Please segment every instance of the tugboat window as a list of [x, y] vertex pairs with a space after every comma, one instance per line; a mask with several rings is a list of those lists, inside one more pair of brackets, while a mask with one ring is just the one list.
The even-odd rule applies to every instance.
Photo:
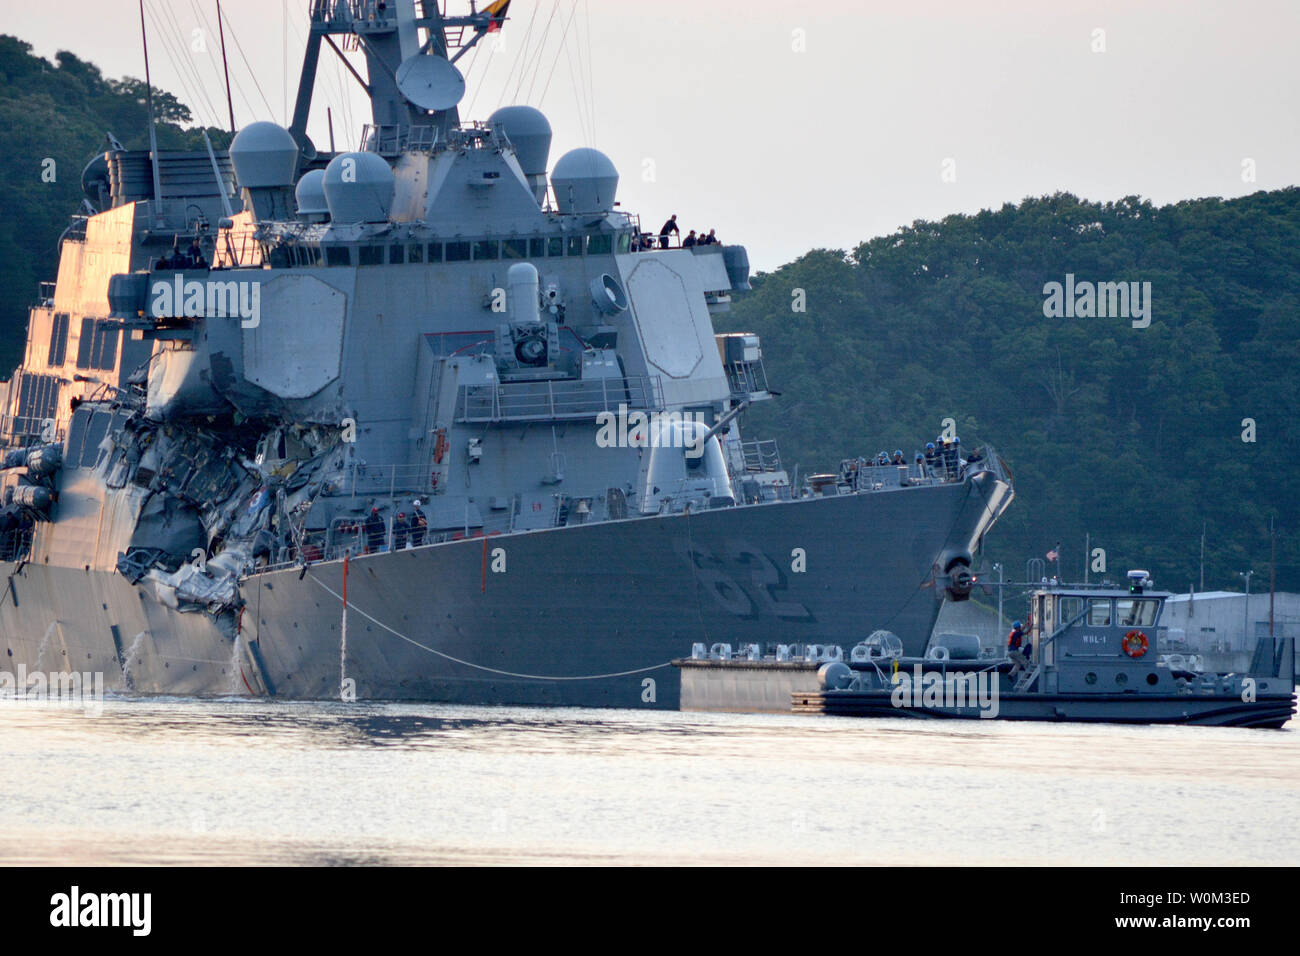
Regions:
[[1110, 626], [1112, 621], [1111, 608], [1111, 602], [1109, 598], [1090, 598], [1087, 626]]
[[1117, 599], [1116, 604], [1116, 615], [1119, 625], [1125, 627], [1149, 627], [1154, 626], [1158, 609], [1158, 601], [1153, 599], [1133, 599]]
[[1090, 685], [1093, 685], [1097, 683], [1098, 677], [1095, 672], [1088, 672], [1085, 676], [1085, 682]]
[[1083, 609], [1082, 598], [1068, 596], [1060, 597], [1060, 612], [1059, 619], [1062, 624], [1068, 623], [1078, 617]]

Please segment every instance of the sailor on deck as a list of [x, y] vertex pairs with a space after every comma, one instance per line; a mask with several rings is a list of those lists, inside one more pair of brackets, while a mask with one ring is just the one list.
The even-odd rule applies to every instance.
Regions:
[[680, 232], [676, 220], [676, 215], [674, 212], [661, 228], [659, 236], [660, 247], [666, 249], [669, 245], [669, 238], [670, 233], [680, 236]]
[[410, 521], [411, 544], [416, 547], [423, 545], [427, 529], [427, 519], [421, 508], [421, 499], [415, 499], [413, 503], [413, 509]]

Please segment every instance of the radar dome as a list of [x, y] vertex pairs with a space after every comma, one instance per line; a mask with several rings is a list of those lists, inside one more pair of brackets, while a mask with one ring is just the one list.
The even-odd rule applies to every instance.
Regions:
[[284, 187], [292, 185], [297, 169], [299, 148], [287, 129], [270, 122], [261, 121], [250, 124], [239, 131], [229, 147], [229, 153], [239, 186], [251, 189]]
[[314, 169], [304, 174], [299, 181], [295, 191], [295, 196], [299, 215], [328, 215], [329, 209], [326, 199], [324, 183], [325, 171], [321, 169]]
[[606, 213], [612, 210], [619, 178], [618, 173], [610, 159], [599, 151], [591, 148], [577, 148], [566, 153], [557, 161], [551, 177], [560, 213]]
[[490, 125], [500, 125], [514, 147], [521, 169], [526, 176], [545, 175], [552, 138], [552, 128], [545, 116], [537, 109], [523, 104], [499, 108], [487, 119]]
[[373, 152], [351, 152], [338, 155], [329, 164], [324, 172], [323, 185], [330, 215], [334, 222], [344, 224], [387, 221], [393, 200], [395, 177], [393, 170], [383, 158]]

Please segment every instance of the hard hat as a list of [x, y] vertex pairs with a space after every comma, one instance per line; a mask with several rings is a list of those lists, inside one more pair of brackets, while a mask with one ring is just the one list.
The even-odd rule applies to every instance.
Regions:
[[935, 444], [932, 442], [927, 442], [925, 447], [927, 451], [931, 451], [935, 450]]
[[903, 453], [902, 453], [901, 449], [896, 449], [894, 453], [894, 455], [898, 456], [902, 456]]
[[420, 507], [421, 505], [421, 500], [419, 499], [415, 499], [412, 504], [416, 507]]
[[1013, 622], [1013, 629], [1021, 629], [1023, 626], [1021, 621], [1018, 620]]

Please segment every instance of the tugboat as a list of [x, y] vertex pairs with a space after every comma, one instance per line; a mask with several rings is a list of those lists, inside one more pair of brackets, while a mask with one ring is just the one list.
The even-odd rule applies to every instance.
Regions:
[[852, 649], [846, 662], [842, 648], [834, 645], [776, 646], [767, 655], [756, 645], [746, 645], [736, 655], [727, 644], [695, 645], [691, 658], [674, 662], [682, 671], [682, 708], [692, 710], [777, 711], [854, 716], [1206, 725], [1281, 728], [1296, 711], [1294, 643], [1292, 638], [1260, 638], [1248, 673], [1201, 673], [1183, 669], [1156, 654], [1157, 623], [1168, 593], [1154, 591], [1148, 571], [1129, 571], [1127, 587], [1047, 584], [1032, 592], [1024, 649], [983, 651], [976, 635], [935, 634], [922, 657], [905, 657], [902, 642], [890, 632], [877, 631]]

